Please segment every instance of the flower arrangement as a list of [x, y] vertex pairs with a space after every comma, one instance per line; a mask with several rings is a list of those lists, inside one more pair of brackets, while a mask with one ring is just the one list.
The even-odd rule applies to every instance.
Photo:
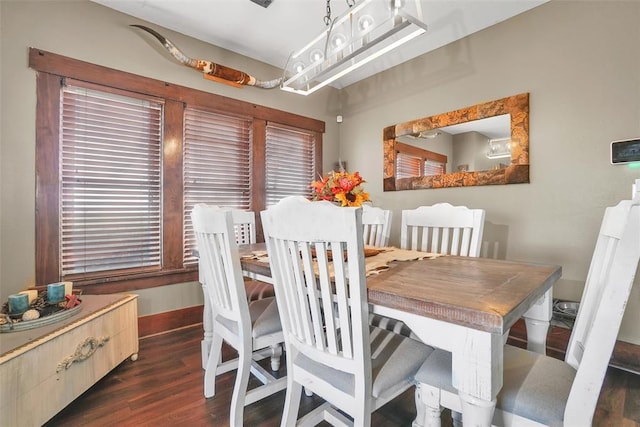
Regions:
[[332, 171], [327, 175], [318, 180], [312, 182], [310, 186], [315, 190], [311, 200], [326, 200], [334, 202], [340, 202], [342, 207], [360, 207], [364, 202], [369, 200], [369, 194], [362, 189], [361, 184], [366, 182], [358, 172], [351, 174], [345, 171], [336, 172]]

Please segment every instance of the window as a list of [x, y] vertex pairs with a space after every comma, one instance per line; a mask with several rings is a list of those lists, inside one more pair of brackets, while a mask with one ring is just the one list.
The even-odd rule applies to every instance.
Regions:
[[446, 166], [446, 162], [444, 163], [428, 159], [424, 159], [424, 171], [423, 176], [429, 176], [445, 174]]
[[60, 264], [62, 277], [73, 279], [74, 275], [128, 269], [148, 268], [156, 270], [160, 268], [161, 242], [160, 214], [161, 204], [161, 175], [162, 104], [157, 101], [115, 94], [69, 84], [62, 87], [61, 142], [60, 158], [61, 232]]
[[[62, 280], [72, 280], [77, 287], [92, 293], [112, 293], [197, 280], [197, 264], [191, 256], [193, 245], [189, 214], [194, 204], [202, 202], [228, 206], [258, 212], [288, 191], [304, 195], [311, 178], [321, 172], [323, 122], [313, 119], [111, 69], [31, 48], [29, 52], [29, 66], [37, 71], [36, 142], [36, 284], [40, 286]], [[262, 237], [258, 226], [258, 241]]]
[[184, 173], [184, 261], [186, 265], [196, 265], [197, 259], [192, 255], [196, 245], [190, 214], [195, 204], [204, 203], [246, 210], [251, 210], [251, 132], [252, 128], [250, 119], [219, 114], [187, 108], [185, 114], [183, 169]]
[[397, 178], [403, 178], [420, 177], [438, 175], [446, 173], [447, 156], [426, 150], [407, 144], [396, 142], [396, 172], [395, 174]]
[[417, 177], [422, 176], [422, 161], [421, 157], [416, 156], [412, 156], [398, 151], [397, 156], [397, 165], [396, 178], [402, 178]]
[[273, 123], [268, 123], [266, 130], [266, 207], [276, 204], [283, 198], [289, 195], [311, 196], [311, 191], [310, 183], [316, 178], [315, 163], [314, 136], [312, 132], [289, 128]]

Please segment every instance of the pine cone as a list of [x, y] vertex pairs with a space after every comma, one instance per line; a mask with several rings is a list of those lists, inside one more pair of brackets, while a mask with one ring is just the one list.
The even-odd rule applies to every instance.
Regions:
[[32, 302], [31, 307], [39, 311], [43, 310], [48, 304], [47, 301], [47, 291], [43, 291], [39, 293], [37, 298]]

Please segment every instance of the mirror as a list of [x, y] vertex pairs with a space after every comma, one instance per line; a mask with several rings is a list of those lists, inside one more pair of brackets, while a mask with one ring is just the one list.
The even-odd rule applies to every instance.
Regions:
[[529, 94], [525, 93], [387, 127], [383, 131], [384, 167], [384, 191], [521, 183], [529, 183]]

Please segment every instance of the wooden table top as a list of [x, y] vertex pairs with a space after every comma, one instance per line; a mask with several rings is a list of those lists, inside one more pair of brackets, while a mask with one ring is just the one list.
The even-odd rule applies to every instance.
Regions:
[[[392, 308], [489, 332], [502, 334], [525, 313], [530, 306], [552, 287], [561, 275], [561, 266], [469, 257], [443, 256], [437, 258], [393, 263], [389, 270], [367, 278], [368, 301], [373, 304]], [[270, 277], [269, 262], [243, 258], [241, 262], [246, 271]], [[263, 243], [240, 248], [241, 255], [266, 249]]]
[[389, 307], [489, 332], [502, 334], [525, 313], [530, 306], [541, 297], [559, 279], [562, 270], [560, 266], [546, 265], [481, 258], [445, 256], [434, 259], [394, 263], [391, 269], [374, 277], [367, 278], [368, 298], [370, 303]]

